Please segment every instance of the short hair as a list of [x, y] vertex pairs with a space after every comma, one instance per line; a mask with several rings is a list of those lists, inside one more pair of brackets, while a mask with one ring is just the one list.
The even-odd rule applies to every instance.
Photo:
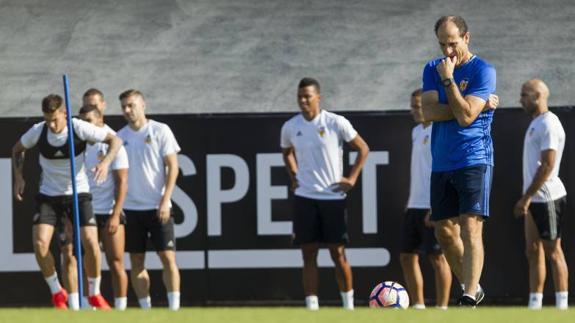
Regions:
[[301, 79], [299, 83], [298, 88], [299, 89], [310, 86], [314, 86], [316, 89], [317, 93], [320, 93], [321, 89], [320, 88], [319, 82], [315, 79], [310, 77], [305, 77]]
[[143, 94], [139, 91], [134, 89], [128, 89], [120, 94], [119, 96], [119, 100], [121, 101], [129, 97], [134, 96], [140, 96], [143, 100], [144, 98]]
[[461, 36], [465, 35], [468, 31], [468, 27], [466, 21], [460, 16], [441, 16], [443, 17], [439, 18], [435, 24], [434, 31], [435, 29], [435, 33], [437, 36], [438, 30], [444, 23], [450, 22], [454, 23], [459, 30]]
[[104, 99], [104, 94], [99, 90], [95, 88], [90, 88], [84, 93], [83, 98], [85, 98], [97, 95]]
[[421, 96], [423, 92], [422, 88], [419, 88], [415, 90], [411, 93], [411, 97], [416, 97]]
[[43, 98], [42, 103], [42, 112], [45, 113], [52, 113], [63, 107], [63, 98], [56, 94], [51, 94]]
[[102, 117], [102, 114], [97, 105], [93, 104], [90, 104], [82, 106], [78, 113], [81, 115], [91, 113], [95, 113], [99, 118]]

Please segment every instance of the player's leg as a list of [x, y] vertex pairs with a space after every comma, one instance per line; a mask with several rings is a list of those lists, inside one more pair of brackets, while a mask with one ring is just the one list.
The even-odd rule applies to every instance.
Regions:
[[558, 200], [547, 202], [545, 208], [547, 215], [547, 229], [545, 235], [541, 234], [542, 241], [546, 257], [549, 259], [551, 266], [556, 295], [556, 307], [559, 309], [567, 309], [568, 305], [568, 269], [564, 254], [561, 245], [561, 225], [562, 215], [565, 210], [566, 204], [566, 199], [562, 198]]
[[532, 309], [541, 309], [542, 307], [543, 292], [546, 275], [545, 258], [543, 246], [539, 234], [536, 223], [531, 212], [530, 212], [525, 216], [524, 223], [524, 228], [526, 244], [525, 249], [525, 253], [528, 261], [529, 275], [529, 302], [528, 307]]
[[424, 283], [423, 278], [419, 264], [419, 255], [416, 253], [400, 253], [400, 261], [404, 277], [412, 306], [413, 308], [420, 309], [424, 309], [425, 307], [423, 288]]
[[58, 228], [58, 239], [60, 247], [63, 283], [69, 294], [68, 301], [68, 305], [70, 309], [77, 310], [79, 309], [78, 279], [77, 266], [77, 260], [74, 253], [73, 240], [73, 230], [72, 225], [68, 219], [64, 217]]
[[484, 252], [482, 236], [483, 226], [483, 220], [481, 216], [469, 214], [465, 214], [460, 217], [461, 234], [464, 247], [463, 261], [462, 265], [463, 283], [465, 286], [464, 294], [475, 296], [481, 275], [484, 261]]
[[[125, 218], [123, 215], [116, 232], [112, 234], [107, 231], [105, 225], [100, 226], [100, 234], [103, 244], [108, 265], [109, 266], [112, 280], [112, 284], [115, 300], [115, 309], [120, 310], [126, 309], [127, 305], [127, 297], [128, 279], [124, 264], [125, 236]], [[98, 216], [99, 219], [105, 219], [101, 216]]]
[[331, 258], [335, 266], [335, 273], [336, 279], [342, 300], [343, 309], [354, 310], [354, 295], [352, 270], [345, 253], [345, 246], [349, 239], [347, 231], [347, 214], [346, 199], [332, 200], [317, 201], [322, 234], [321, 241], [327, 244]]
[[126, 234], [126, 242], [125, 249], [130, 255], [131, 268], [130, 273], [131, 284], [138, 299], [139, 304], [142, 309], [149, 309], [152, 305], [149, 293], [150, 281], [148, 273], [145, 267], [145, 260], [146, 244], [148, 236], [148, 232], [145, 225], [145, 221], [144, 217], [151, 212], [155, 213], [155, 210], [145, 211], [124, 210], [126, 216], [127, 224], [125, 228]]
[[434, 270], [434, 277], [436, 292], [436, 307], [442, 309], [447, 309], [448, 305], [452, 280], [451, 270], [444, 255], [441, 251], [441, 248], [435, 237], [433, 227], [426, 226], [423, 230], [423, 249]]
[[459, 281], [463, 283], [463, 269], [462, 269], [464, 249], [460, 233], [459, 218], [452, 218], [450, 219], [435, 221], [435, 235], [447, 261], [452, 271]]
[[316, 200], [295, 196], [294, 201], [293, 230], [293, 243], [301, 248], [303, 261], [302, 276], [302, 281], [307, 309], [314, 310], [319, 310], [319, 302], [317, 294], [318, 284], [318, 276], [317, 257], [319, 248], [320, 234], [320, 226], [317, 202]]
[[423, 242], [422, 231], [426, 211], [414, 209], [407, 209], [403, 217], [400, 262], [410, 299], [413, 308], [418, 309], [425, 309], [424, 294], [424, 284], [419, 262], [419, 256], [418, 254], [419, 248]]
[[58, 223], [58, 218], [57, 213], [54, 207], [55, 201], [49, 197], [39, 194], [37, 197], [37, 212], [34, 217], [32, 231], [33, 247], [36, 259], [44, 278], [50, 289], [52, 297], [52, 302], [56, 308], [62, 309], [66, 309], [68, 296], [66, 290], [62, 288], [56, 272], [54, 260], [50, 251], [50, 245], [56, 224]]
[[448, 307], [452, 278], [451, 271], [446, 259], [442, 253], [437, 254], [430, 254], [428, 257], [431, 264], [434, 270], [435, 285], [436, 291], [436, 305], [438, 308], [445, 309]]
[[102, 296], [100, 291], [101, 279], [101, 253], [98, 234], [97, 221], [94, 213], [92, 207], [90, 194], [79, 194], [78, 198], [80, 225], [80, 235], [83, 248], [85, 252], [84, 256], [85, 274], [88, 284], [88, 301], [90, 305], [99, 309], [108, 310], [112, 308]]
[[163, 282], [167, 292], [167, 297], [170, 310], [178, 310], [180, 307], [180, 276], [179, 269], [176, 262], [176, 243], [174, 229], [174, 222], [172, 217], [165, 223], [161, 223], [155, 213], [149, 219], [153, 221], [150, 225], [150, 237], [153, 245], [159, 256], [162, 263], [163, 269], [162, 278], [163, 276]]

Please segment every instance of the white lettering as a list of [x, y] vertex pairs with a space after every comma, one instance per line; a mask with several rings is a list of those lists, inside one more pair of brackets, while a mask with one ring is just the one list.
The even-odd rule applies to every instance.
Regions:
[[[174, 189], [172, 197], [173, 202], [179, 206], [183, 213], [183, 222], [175, 225], [175, 237], [178, 238], [185, 237], [194, 232], [198, 222], [198, 213], [196, 205], [194, 203], [183, 190], [176, 186]], [[193, 161], [188, 157], [182, 154], [178, 154], [178, 161], [181, 172], [183, 176], [191, 176], [197, 173]]]
[[288, 234], [292, 234], [292, 226], [291, 221], [272, 221], [272, 199], [287, 199], [288, 195], [287, 187], [283, 185], [281, 186], [275, 186], [271, 185], [271, 171], [272, 167], [284, 166], [281, 153], [272, 153], [270, 154], [257, 154], [256, 160], [257, 160], [256, 172], [257, 176], [257, 231], [258, 235], [267, 235]]

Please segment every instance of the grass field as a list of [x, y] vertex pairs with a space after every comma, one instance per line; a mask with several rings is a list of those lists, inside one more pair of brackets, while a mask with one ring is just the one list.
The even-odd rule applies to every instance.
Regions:
[[323, 308], [318, 312], [310, 312], [301, 308], [271, 308], [246, 307], [242, 308], [186, 308], [174, 313], [164, 309], [154, 309], [150, 311], [143, 311], [136, 309], [131, 309], [124, 312], [92, 312], [88, 311], [74, 312], [57, 311], [52, 309], [22, 308], [18, 309], [0, 309], [0, 323], [48, 323], [55, 322], [62, 323], [66, 322], [83, 323], [95, 322], [118, 323], [146, 323], [165, 322], [176, 323], [180, 322], [223, 323], [327, 323], [369, 322], [434, 323], [487, 323], [500, 322], [504, 323], [575, 322], [575, 309], [564, 311], [558, 311], [551, 307], [538, 311], [531, 311], [522, 307], [484, 307], [473, 310], [467, 309], [452, 308], [446, 311], [431, 309], [422, 311], [412, 310], [404, 310], [359, 308], [352, 312], [336, 308]]

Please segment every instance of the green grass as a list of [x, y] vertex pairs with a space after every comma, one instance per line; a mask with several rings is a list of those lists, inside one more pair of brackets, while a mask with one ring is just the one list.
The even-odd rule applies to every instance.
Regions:
[[136, 309], [130, 309], [124, 312], [94, 312], [88, 311], [72, 312], [58, 311], [51, 309], [23, 308], [15, 309], [0, 309], [0, 323], [49, 323], [53, 322], [62, 323], [68, 322], [79, 323], [97, 322], [114, 323], [148, 323], [163, 322], [176, 323], [180, 322], [217, 323], [324, 323], [374, 322], [381, 323], [397, 322], [406, 323], [435, 323], [489, 323], [500, 322], [504, 323], [575, 322], [575, 309], [564, 311], [558, 311], [551, 307], [538, 311], [531, 311], [522, 307], [484, 307], [473, 310], [467, 309], [452, 308], [446, 311], [431, 309], [422, 311], [412, 310], [404, 310], [359, 308], [352, 312], [336, 308], [323, 308], [318, 312], [310, 312], [301, 308], [284, 308], [280, 307], [270, 308], [245, 307], [241, 308], [207, 308], [196, 307], [183, 309], [177, 312], [171, 312], [165, 309], [154, 309], [150, 311], [144, 311]]

